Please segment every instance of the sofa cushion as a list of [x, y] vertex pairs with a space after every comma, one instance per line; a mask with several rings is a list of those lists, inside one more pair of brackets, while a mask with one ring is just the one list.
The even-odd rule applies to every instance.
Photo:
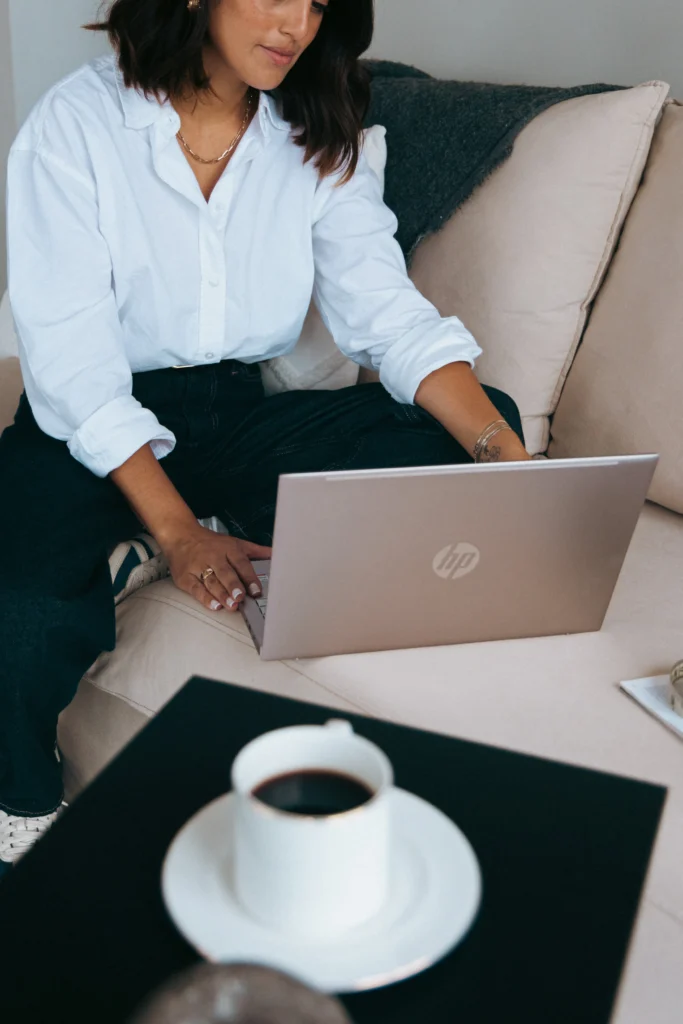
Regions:
[[18, 343], [15, 331], [10, 305], [8, 293], [4, 292], [0, 298], [0, 360], [9, 357], [18, 355]]
[[683, 514], [683, 402], [680, 397], [683, 380], [683, 239], [683, 104], [670, 104], [666, 109], [654, 140], [644, 180], [632, 208], [608, 276], [596, 302], [584, 339], [570, 372], [552, 426], [551, 457], [653, 452], [662, 454], [649, 497], [667, 507]]
[[0, 359], [0, 433], [13, 422], [23, 387], [20, 365], [17, 357]]
[[654, 129], [668, 93], [668, 86], [657, 81], [626, 90], [575, 98], [552, 107], [529, 124], [517, 138], [512, 155], [437, 234], [425, 239], [416, 252], [410, 273], [416, 285], [445, 315], [459, 315], [484, 349], [476, 370], [483, 382], [507, 391], [520, 405], [528, 447], [532, 454], [546, 451], [549, 437], [549, 421], [585, 326], [587, 312], [600, 287], [647, 160]]
[[[265, 362], [261, 364], [262, 377], [266, 394], [272, 394], [293, 390], [332, 390], [353, 385], [358, 381], [359, 367], [339, 350], [325, 325], [315, 304], [312, 300], [297, 346], [291, 353]], [[364, 153], [370, 166], [384, 187], [387, 156], [386, 131], [380, 124], [364, 130]]]
[[329, 692], [294, 662], [261, 662], [241, 615], [226, 612], [210, 613], [193, 598], [176, 588], [170, 578], [135, 591], [117, 607], [117, 648], [113, 654], [104, 653], [83, 679], [77, 697], [61, 717], [59, 736], [65, 759], [65, 781], [68, 798], [74, 796], [121, 749], [148, 718], [158, 711], [193, 674], [204, 674], [266, 692], [288, 696], [300, 700], [350, 710], [353, 705]]

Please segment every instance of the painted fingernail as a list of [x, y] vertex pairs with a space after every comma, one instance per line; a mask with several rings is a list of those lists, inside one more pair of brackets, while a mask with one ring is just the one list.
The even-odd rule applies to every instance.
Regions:
[[249, 593], [254, 597], [261, 595], [261, 588], [258, 584], [254, 583], [249, 586]]
[[226, 603], [228, 608], [232, 609], [236, 608], [236, 602], [230, 598], [229, 597]]
[[216, 600], [212, 600], [211, 604], [210, 605], [210, 609], [215, 611], [220, 610], [221, 606], [220, 602]]
[[243, 592], [239, 589], [235, 589], [232, 593], [232, 597], [236, 600], [238, 600], [243, 596]]

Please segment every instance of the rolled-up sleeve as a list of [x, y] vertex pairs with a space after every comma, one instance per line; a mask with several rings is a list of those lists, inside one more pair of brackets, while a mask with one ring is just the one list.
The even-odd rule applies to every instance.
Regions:
[[362, 153], [356, 172], [345, 185], [335, 186], [338, 175], [326, 178], [319, 186], [313, 228], [313, 249], [315, 268], [314, 299], [324, 321], [339, 348], [352, 360], [379, 371], [381, 381], [392, 396], [402, 403], [411, 404], [422, 381], [431, 373], [452, 362], [468, 362], [472, 367], [482, 351], [471, 334], [457, 317], [441, 317], [437, 309], [418, 290], [408, 276], [404, 256], [395, 237], [398, 226], [397, 218], [384, 202], [379, 180]]
[[52, 436], [67, 442], [72, 455], [97, 476], [105, 476], [149, 442], [158, 459], [168, 454], [175, 446], [175, 436], [132, 396], [132, 374], [123, 343], [113, 287], [111, 261], [107, 244], [100, 231], [96, 190], [88, 176], [59, 157], [14, 146], [8, 162], [7, 211], [9, 296], [17, 331], [26, 392], [39, 427]]

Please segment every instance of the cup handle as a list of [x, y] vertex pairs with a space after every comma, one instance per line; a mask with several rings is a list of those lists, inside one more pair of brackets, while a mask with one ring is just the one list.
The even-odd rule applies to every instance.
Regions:
[[352, 725], [348, 721], [339, 719], [330, 719], [325, 724], [325, 728], [329, 729], [340, 734], [351, 735], [354, 731]]

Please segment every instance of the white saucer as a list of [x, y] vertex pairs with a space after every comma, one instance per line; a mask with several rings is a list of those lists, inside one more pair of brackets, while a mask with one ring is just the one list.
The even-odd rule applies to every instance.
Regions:
[[167, 910], [182, 935], [205, 959], [216, 962], [250, 962], [278, 968], [324, 992], [339, 993], [377, 988], [417, 974], [443, 957], [464, 937], [474, 919], [481, 900], [481, 877], [477, 859], [466, 837], [448, 817], [422, 799], [398, 789], [390, 795], [396, 845], [390, 896], [385, 909], [370, 921], [332, 941], [301, 941], [269, 929], [252, 919], [237, 902], [231, 890], [231, 852], [235, 798], [229, 793], [203, 808], [180, 831], [169, 848], [162, 870], [162, 890]]

